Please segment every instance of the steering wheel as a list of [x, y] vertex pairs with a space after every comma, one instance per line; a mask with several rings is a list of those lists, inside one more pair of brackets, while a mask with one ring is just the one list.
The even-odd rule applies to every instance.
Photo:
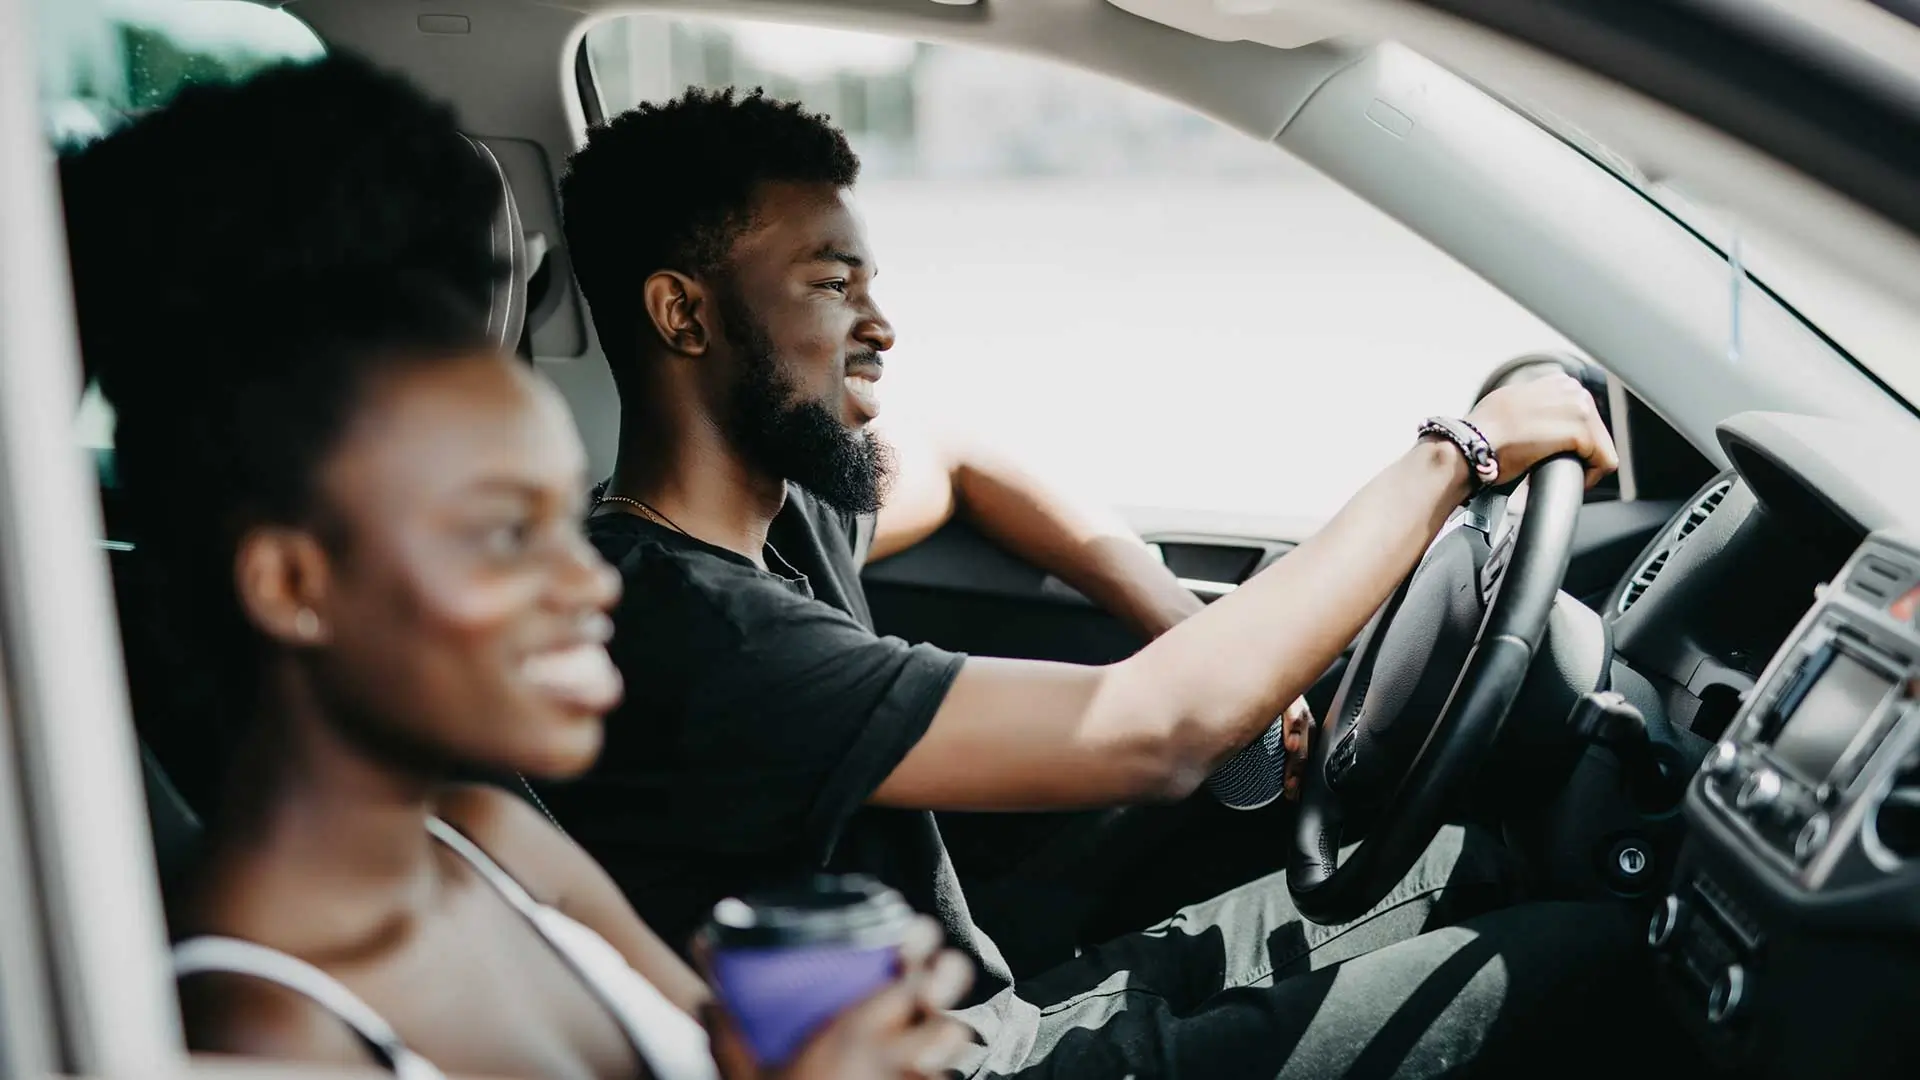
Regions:
[[1289, 853], [1288, 886], [1299, 912], [1316, 923], [1334, 924], [1358, 919], [1392, 890], [1436, 836], [1448, 809], [1494, 746], [1541, 641], [1569, 561], [1577, 518], [1584, 498], [1584, 467], [1576, 457], [1564, 455], [1538, 463], [1513, 495], [1486, 489], [1453, 515], [1422, 559], [1364, 630], [1331, 707], [1322, 719], [1303, 778], [1294, 849]]

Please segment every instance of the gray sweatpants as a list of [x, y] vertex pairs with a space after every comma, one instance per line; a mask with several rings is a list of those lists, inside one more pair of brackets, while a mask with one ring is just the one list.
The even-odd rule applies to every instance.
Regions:
[[1394, 891], [1364, 917], [1327, 928], [1304, 920], [1291, 905], [1283, 874], [1275, 874], [1183, 910], [1159, 925], [1113, 940], [959, 1013], [984, 1042], [967, 1068], [970, 1076], [1185, 1080], [1486, 1075], [1598, 1075], [1643, 1064], [1651, 984], [1638, 921], [1616, 904], [1531, 904], [1494, 911], [1506, 887], [1494, 846], [1458, 828], [1444, 831]]

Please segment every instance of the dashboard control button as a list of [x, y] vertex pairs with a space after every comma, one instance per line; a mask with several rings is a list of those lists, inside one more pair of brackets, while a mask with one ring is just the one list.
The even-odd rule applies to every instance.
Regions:
[[1730, 741], [1720, 742], [1705, 761], [1705, 770], [1711, 776], [1718, 778], [1725, 778], [1732, 775], [1739, 765], [1739, 756], [1737, 747]]
[[1615, 890], [1626, 895], [1644, 895], [1655, 882], [1655, 859], [1651, 844], [1639, 836], [1627, 836], [1615, 842], [1604, 856], [1601, 869], [1609, 885]]
[[1647, 942], [1650, 947], [1657, 950], [1664, 949], [1673, 944], [1688, 914], [1687, 904], [1676, 894], [1668, 894], [1656, 910], [1649, 923]]
[[1713, 983], [1709, 992], [1706, 1015], [1708, 1022], [1717, 1025], [1725, 1024], [1738, 1016], [1745, 1004], [1747, 992], [1747, 978], [1742, 964], [1736, 962], [1725, 965]]
[[1789, 836], [1796, 834], [1817, 807], [1810, 796], [1804, 789], [1792, 784], [1785, 784], [1781, 796], [1765, 809], [1765, 815], [1773, 825]]
[[1823, 847], [1827, 840], [1830, 832], [1830, 818], [1825, 812], [1816, 812], [1806, 820], [1796, 836], [1794, 843], [1794, 853], [1796, 858], [1803, 861], [1809, 858]]
[[1763, 767], [1749, 777], [1736, 796], [1736, 806], [1743, 810], [1764, 809], [1778, 799], [1782, 789], [1782, 779], [1779, 773], [1770, 768]]

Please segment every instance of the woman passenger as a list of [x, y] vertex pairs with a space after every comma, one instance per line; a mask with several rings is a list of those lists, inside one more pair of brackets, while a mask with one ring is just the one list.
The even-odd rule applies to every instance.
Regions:
[[[384, 1066], [409, 1079], [449, 1072], [551, 1077], [901, 1077], [937, 1073], [964, 1035], [939, 1013], [964, 991], [966, 964], [922, 934], [898, 983], [834, 1021], [786, 1071], [757, 1071], [699, 979], [642, 923], [599, 867], [529, 805], [498, 788], [454, 782], [456, 775], [521, 773], [561, 779], [585, 769], [599, 750], [602, 716], [624, 692], [604, 648], [619, 581], [582, 537], [587, 460], [563, 399], [531, 366], [487, 347], [474, 301], [496, 270], [475, 244], [492, 212], [448, 112], [351, 60], [270, 73], [264, 87], [199, 91], [87, 151], [64, 168], [83, 349], [116, 415], [117, 467], [141, 562], [156, 581], [154, 617], [177, 648], [175, 677], [224, 773], [203, 860], [172, 914], [188, 1040], [196, 1050]], [[277, 175], [252, 156], [281, 154], [287, 186], [318, 194], [305, 206], [280, 191], [241, 191], [232, 178]], [[265, 105], [286, 130], [248, 129], [235, 120]]]

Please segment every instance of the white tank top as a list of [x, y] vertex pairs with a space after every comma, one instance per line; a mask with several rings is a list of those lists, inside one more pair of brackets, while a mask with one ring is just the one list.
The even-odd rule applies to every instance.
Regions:
[[[638, 1055], [658, 1080], [719, 1080], [705, 1030], [640, 975], [610, 943], [586, 926], [534, 898], [464, 834], [437, 818], [427, 819], [432, 835], [465, 859], [533, 926], [617, 1021]], [[283, 952], [235, 938], [202, 935], [179, 943], [172, 952], [176, 978], [207, 972], [235, 973], [263, 979], [304, 995], [348, 1025], [400, 1080], [444, 1080], [444, 1074], [429, 1061], [410, 1050], [390, 1024], [342, 983], [315, 966]]]

